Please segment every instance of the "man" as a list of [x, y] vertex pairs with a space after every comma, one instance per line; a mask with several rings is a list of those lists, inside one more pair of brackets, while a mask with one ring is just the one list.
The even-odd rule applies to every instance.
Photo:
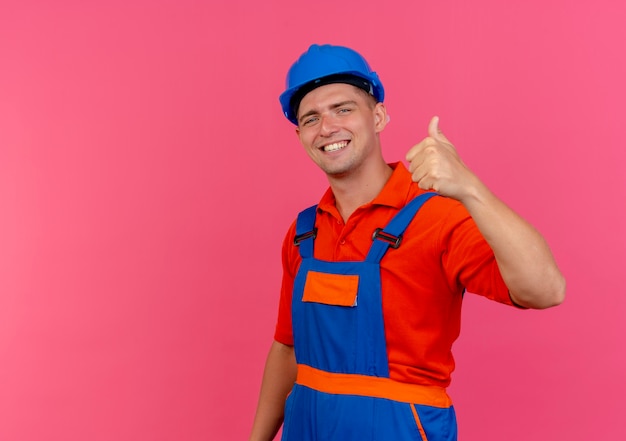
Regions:
[[456, 418], [446, 390], [454, 364], [450, 348], [459, 334], [461, 300], [465, 290], [520, 308], [546, 308], [562, 303], [566, 284], [543, 237], [495, 196], [461, 161], [455, 149], [440, 130], [437, 116], [428, 125], [428, 136], [407, 153], [408, 169], [401, 163], [387, 164], [382, 156], [380, 136], [388, 121], [382, 83], [362, 56], [347, 47], [313, 45], [294, 64], [287, 75], [287, 90], [279, 97], [286, 117], [297, 126], [296, 133], [309, 156], [327, 176], [330, 186], [318, 205], [302, 212], [288, 232], [283, 245], [283, 281], [275, 339], [268, 355], [251, 440], [272, 440], [284, 419], [283, 440], [456, 440]]

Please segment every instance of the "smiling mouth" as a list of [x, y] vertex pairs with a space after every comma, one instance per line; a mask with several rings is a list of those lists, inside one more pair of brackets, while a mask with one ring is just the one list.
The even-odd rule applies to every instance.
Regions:
[[348, 145], [349, 141], [341, 141], [333, 143], [324, 146], [320, 149], [326, 152], [332, 152], [340, 150], [344, 148]]

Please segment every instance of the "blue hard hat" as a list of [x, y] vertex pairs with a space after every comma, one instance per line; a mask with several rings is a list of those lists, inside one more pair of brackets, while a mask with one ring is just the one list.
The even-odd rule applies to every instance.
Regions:
[[382, 102], [384, 98], [384, 88], [378, 76], [370, 67], [366, 60], [357, 52], [347, 47], [328, 45], [318, 45], [314, 44], [292, 65], [288, 72], [286, 80], [286, 89], [279, 98], [283, 111], [288, 120], [297, 125], [297, 109], [301, 100], [305, 94], [322, 85], [332, 83], [343, 83], [352, 84], [369, 92], [378, 102]]

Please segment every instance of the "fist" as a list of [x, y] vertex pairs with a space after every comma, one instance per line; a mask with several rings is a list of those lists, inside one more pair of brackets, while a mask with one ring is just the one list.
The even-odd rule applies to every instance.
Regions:
[[472, 186], [476, 184], [477, 179], [461, 160], [454, 146], [443, 134], [439, 128], [439, 117], [435, 116], [431, 119], [428, 129], [428, 136], [409, 150], [406, 156], [413, 181], [417, 183], [423, 190], [433, 190], [444, 196], [461, 200], [472, 192]]

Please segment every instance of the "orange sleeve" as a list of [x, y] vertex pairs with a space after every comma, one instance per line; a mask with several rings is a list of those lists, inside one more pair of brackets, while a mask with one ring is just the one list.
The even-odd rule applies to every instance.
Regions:
[[283, 344], [293, 346], [292, 320], [291, 311], [292, 295], [295, 276], [300, 260], [298, 249], [293, 245], [293, 241], [295, 234], [295, 221], [291, 226], [283, 242], [282, 251], [282, 263], [283, 271], [277, 321], [275, 330], [274, 339]]
[[502, 278], [493, 252], [481, 234], [472, 218], [462, 205], [458, 204], [450, 210], [441, 235], [442, 245], [444, 249], [443, 262], [450, 283], [459, 285], [465, 288], [468, 292], [486, 297], [504, 304], [513, 305], [507, 288]]

